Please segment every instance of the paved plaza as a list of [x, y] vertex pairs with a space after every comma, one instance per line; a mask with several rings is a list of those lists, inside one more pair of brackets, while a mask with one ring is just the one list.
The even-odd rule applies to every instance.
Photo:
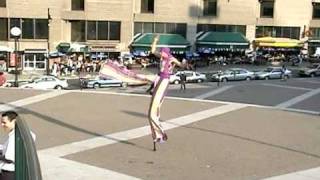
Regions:
[[[229, 91], [229, 97], [234, 98], [239, 96], [230, 96], [236, 92], [243, 92], [238, 84], [229, 84], [206, 91], [199, 91], [203, 94], [191, 93], [186, 94], [198, 98], [172, 97], [167, 97], [161, 109], [161, 119], [169, 137], [168, 142], [159, 145], [156, 152], [152, 151], [152, 140], [147, 119], [147, 112], [150, 101], [149, 95], [90, 90], [84, 91], [44, 91], [13, 89], [0, 89], [0, 111], [17, 108], [20, 114], [37, 136], [36, 144], [43, 174], [43, 178], [47, 180], [56, 179], [66, 180], [91, 179], [99, 180], [112, 179], [208, 179], [242, 179], [246, 180], [259, 179], [282, 180], [301, 179], [305, 180], [320, 179], [320, 170], [316, 169], [320, 166], [320, 123], [318, 114], [313, 113], [283, 110], [284, 103], [300, 97], [300, 101], [291, 104], [298, 108], [309, 103], [309, 112], [314, 112], [319, 105], [306, 98], [301, 100], [306, 93], [315, 92], [318, 86], [312, 86], [311, 82], [309, 87], [305, 86], [300, 89], [295, 88], [293, 93], [287, 93], [280, 91], [274, 101], [263, 103], [254, 102], [244, 98], [231, 101], [226, 101], [223, 94]], [[181, 94], [176, 86], [171, 86], [169, 92], [170, 96]], [[297, 86], [294, 82], [288, 82], [285, 88]], [[197, 89], [200, 84], [196, 84], [189, 89]], [[255, 84], [257, 89], [267, 85]], [[275, 87], [278, 83], [270, 81]], [[143, 89], [136, 86], [136, 91]], [[313, 94], [317, 98], [320, 94]]]

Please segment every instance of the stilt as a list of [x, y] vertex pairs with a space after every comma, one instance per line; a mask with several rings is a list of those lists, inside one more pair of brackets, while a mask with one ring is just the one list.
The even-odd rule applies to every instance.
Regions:
[[154, 148], [153, 146], [153, 151], [156, 151], [156, 142], [153, 142]]

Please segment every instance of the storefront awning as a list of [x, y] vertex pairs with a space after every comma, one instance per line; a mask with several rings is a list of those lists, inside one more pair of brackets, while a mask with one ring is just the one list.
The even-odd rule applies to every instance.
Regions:
[[[190, 44], [183, 36], [176, 34], [159, 34], [159, 42], [158, 42], [156, 47], [158, 48], [165, 47], [169, 47], [173, 52], [176, 51], [187, 51], [191, 45]], [[148, 33], [143, 33], [145, 34], [140, 34], [140, 35], [136, 37], [132, 44], [130, 45], [133, 50], [150, 51], [151, 49], [151, 45], [153, 41], [154, 37], [158, 34]]]
[[281, 38], [267, 37], [263, 37], [261, 38], [257, 38], [254, 40], [254, 44], [259, 47], [268, 47], [285, 48], [294, 48], [303, 47], [303, 42], [295, 39], [285, 38]]
[[89, 47], [86, 45], [79, 44], [75, 43], [68, 43], [64, 42], [62, 43], [61, 43], [55, 48], [59, 51], [57, 52], [66, 53], [72, 53], [81, 52], [88, 53], [89, 51]]
[[215, 49], [219, 50], [223, 49], [228, 50], [243, 50], [248, 49], [250, 44], [248, 40], [241, 33], [235, 32], [213, 32], [209, 31], [211, 32], [206, 32], [199, 36], [196, 41], [196, 45], [198, 50], [203, 49], [210, 49], [214, 51], [215, 51]]
[[13, 49], [10, 48], [6, 46], [0, 46], [0, 52], [13, 52]]

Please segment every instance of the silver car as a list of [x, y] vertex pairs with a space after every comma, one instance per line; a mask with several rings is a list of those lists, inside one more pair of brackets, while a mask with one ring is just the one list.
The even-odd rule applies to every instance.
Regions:
[[255, 73], [256, 80], [257, 79], [266, 79], [264, 80], [273, 79], [279, 79], [283, 78], [287, 79], [292, 76], [292, 72], [290, 70], [286, 69], [283, 71], [282, 67], [268, 67], [268, 68], [262, 71], [259, 71]]
[[302, 76], [309, 76], [311, 77], [320, 76], [320, 63], [314, 63], [316, 64], [312, 64], [312, 65], [307, 67], [307, 68], [300, 69], [299, 71], [299, 75]]
[[224, 82], [228, 81], [243, 80], [251, 80], [255, 78], [254, 73], [245, 69], [239, 68], [231, 68], [233, 69], [229, 69], [221, 73], [216, 73], [211, 76], [213, 81], [220, 81]]

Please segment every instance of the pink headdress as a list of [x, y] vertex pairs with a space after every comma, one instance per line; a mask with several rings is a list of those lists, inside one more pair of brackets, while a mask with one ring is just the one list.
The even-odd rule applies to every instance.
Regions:
[[166, 47], [164, 47], [160, 49], [161, 54], [163, 52], [167, 54], [168, 55], [168, 59], [170, 59], [172, 56], [170, 48]]

